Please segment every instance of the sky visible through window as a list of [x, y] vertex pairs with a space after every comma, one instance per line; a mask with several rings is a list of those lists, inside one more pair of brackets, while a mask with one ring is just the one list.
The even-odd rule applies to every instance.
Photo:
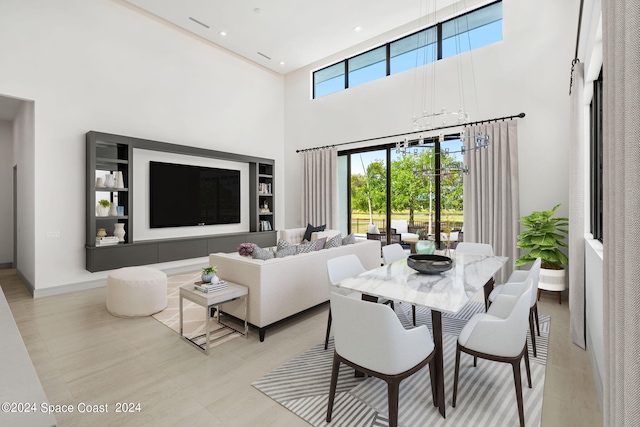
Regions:
[[[442, 58], [447, 58], [497, 42], [502, 40], [502, 12], [501, 3], [497, 3], [490, 6], [452, 20], [443, 23]], [[437, 57], [437, 48], [435, 32], [435, 27], [431, 27], [413, 35], [391, 42], [390, 74], [394, 74], [413, 69], [435, 61]], [[385, 45], [347, 60], [349, 64], [349, 87], [360, 85], [386, 76], [386, 59], [383, 54]], [[314, 97], [318, 98], [345, 89], [344, 61], [313, 73], [314, 83]]]

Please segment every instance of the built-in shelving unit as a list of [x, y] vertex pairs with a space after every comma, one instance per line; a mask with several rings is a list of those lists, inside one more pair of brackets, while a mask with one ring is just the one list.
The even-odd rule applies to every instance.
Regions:
[[[107, 270], [128, 266], [151, 264], [206, 256], [215, 252], [234, 252], [240, 243], [253, 242], [263, 247], [276, 245], [274, 202], [274, 160], [160, 142], [91, 131], [86, 134], [86, 199], [86, 269], [91, 272]], [[249, 200], [250, 218], [249, 231], [245, 232], [152, 240], [136, 242], [132, 231], [134, 215], [149, 215], [148, 212], [133, 212], [133, 169], [135, 148], [164, 152], [234, 161], [249, 164]], [[109, 236], [113, 236], [116, 223], [124, 224], [125, 233], [124, 241], [113, 245], [98, 245], [96, 239], [99, 228], [104, 228]], [[120, 216], [98, 216], [96, 208], [100, 199], [105, 199], [123, 208]], [[118, 172], [122, 174], [122, 188], [96, 186], [98, 179]]]
[[[125, 235], [124, 242], [118, 243], [118, 245], [129, 243], [132, 233], [131, 211], [132, 207], [132, 194], [128, 185], [132, 175], [131, 171], [132, 147], [126, 139], [115, 135], [102, 135], [90, 132], [87, 136], [87, 175], [86, 179], [87, 193], [87, 202], [86, 245], [95, 247], [100, 246], [96, 239], [99, 229], [103, 228], [108, 236], [113, 236], [116, 223], [124, 224]], [[99, 216], [97, 207], [100, 199], [108, 200], [113, 205], [121, 207], [122, 213], [117, 215]], [[118, 172], [122, 175], [122, 186], [116, 189], [115, 182]], [[105, 186], [107, 175], [111, 175], [114, 184], [109, 187]]]

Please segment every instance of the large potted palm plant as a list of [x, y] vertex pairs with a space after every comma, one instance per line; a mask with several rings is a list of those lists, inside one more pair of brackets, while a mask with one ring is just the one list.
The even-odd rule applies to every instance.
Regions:
[[568, 258], [560, 248], [568, 248], [565, 238], [568, 234], [568, 218], [562, 217], [554, 217], [555, 211], [561, 205], [557, 204], [551, 211], [534, 211], [530, 215], [522, 217], [520, 221], [523, 229], [522, 233], [518, 235], [517, 247], [528, 252], [516, 260], [515, 266], [522, 266], [541, 258], [541, 269], [538, 286], [539, 289], [559, 292], [565, 290], [565, 271], [564, 266], [568, 265]]

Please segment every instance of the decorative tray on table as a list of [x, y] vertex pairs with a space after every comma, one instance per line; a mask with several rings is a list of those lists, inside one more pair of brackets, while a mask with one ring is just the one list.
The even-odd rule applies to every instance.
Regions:
[[451, 258], [439, 255], [421, 254], [416, 254], [414, 255], [410, 255], [407, 260], [407, 265], [420, 273], [429, 274], [438, 274], [450, 270], [452, 267], [453, 262]]

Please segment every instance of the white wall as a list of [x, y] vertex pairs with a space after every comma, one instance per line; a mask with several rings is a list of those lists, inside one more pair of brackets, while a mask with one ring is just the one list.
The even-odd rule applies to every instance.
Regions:
[[[22, 188], [20, 196], [24, 201], [19, 257], [23, 274], [37, 290], [64, 285], [94, 281], [106, 277], [106, 272], [93, 274], [85, 271], [85, 188], [85, 132], [92, 130], [276, 159], [276, 176], [283, 175], [283, 77], [115, 1], [41, 0], [4, 0], [0, 17], [0, 93], [35, 101], [32, 125], [35, 130], [35, 145], [18, 154], [23, 163], [19, 170]], [[60, 240], [45, 240], [48, 231], [60, 231]], [[283, 195], [284, 181], [276, 179], [276, 192]], [[279, 199], [275, 209], [284, 213], [284, 200]], [[276, 227], [284, 220], [280, 215]]]
[[[525, 215], [535, 210], [546, 210], [562, 202], [558, 214], [568, 215], [568, 190], [569, 87], [570, 65], [574, 50], [579, 0], [562, 1], [544, 0], [535, 2], [503, 2], [503, 41], [478, 49], [466, 54], [440, 61], [436, 65], [436, 108], [445, 107], [451, 112], [459, 107], [457, 71], [459, 59], [464, 70], [465, 106], [471, 113], [474, 120], [495, 118], [525, 112], [526, 118], [518, 120], [520, 174], [521, 214]], [[299, 156], [294, 150], [412, 131], [412, 118], [422, 98], [412, 94], [422, 92], [423, 72], [426, 67], [429, 77], [435, 69], [432, 65], [387, 77], [314, 100], [310, 99], [312, 71], [418, 29], [417, 24], [413, 29], [403, 28], [287, 75], [285, 87], [285, 121], [286, 201], [286, 227], [300, 226]], [[472, 66], [476, 81], [468, 76]], [[437, 16], [439, 22], [446, 16]]]
[[10, 265], [13, 261], [13, 164], [13, 123], [5, 120], [0, 120], [0, 200], [3, 200], [0, 204], [0, 237], [0, 265]]

